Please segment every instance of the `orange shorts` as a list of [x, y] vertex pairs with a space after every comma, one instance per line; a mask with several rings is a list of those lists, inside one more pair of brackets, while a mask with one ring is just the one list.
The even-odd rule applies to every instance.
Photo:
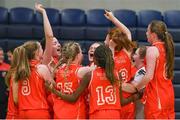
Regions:
[[19, 118], [22, 119], [50, 119], [50, 115], [48, 110], [20, 110], [19, 113]]
[[[86, 114], [85, 110], [80, 111], [82, 110], [79, 111], [77, 110], [78, 111], [73, 110], [71, 111], [70, 109], [66, 109], [66, 105], [64, 108], [67, 110], [55, 111], [54, 112], [54, 119], [86, 119]], [[76, 109], [78, 108], [73, 108]]]
[[99, 110], [97, 111], [96, 111], [89, 115], [89, 118], [92, 119], [120, 119], [120, 110]]
[[145, 109], [145, 119], [175, 119], [175, 114], [174, 109], [164, 109], [158, 110], [160, 109], [155, 110], [151, 110]]
[[6, 117], [6, 119], [18, 119], [19, 118], [18, 115], [11, 115], [7, 114]]

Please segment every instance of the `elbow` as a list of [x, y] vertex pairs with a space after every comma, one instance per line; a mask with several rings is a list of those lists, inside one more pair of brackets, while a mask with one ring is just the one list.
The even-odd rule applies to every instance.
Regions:
[[152, 80], [153, 79], [153, 75], [152, 75], [147, 78], [150, 80]]
[[125, 106], [126, 104], [122, 102], [121, 101], [121, 106]]
[[125, 100], [127, 99], [121, 98], [120, 101], [121, 106], [124, 106], [128, 104], [128, 101]]
[[124, 106], [128, 104], [126, 101], [122, 100], [121, 100], [120, 104], [121, 102], [121, 106]]
[[78, 100], [74, 98], [72, 99], [70, 99], [69, 102], [74, 103]]
[[153, 79], [153, 75], [146, 75], [146, 81], [148, 82]]
[[71, 98], [73, 99], [69, 99], [69, 102], [74, 103], [79, 99], [76, 97]]
[[73, 99], [74, 97], [73, 102], [76, 102], [78, 100], [79, 96], [75, 95], [74, 94]]
[[127, 34], [127, 36], [130, 41], [132, 41], [131, 33], [128, 29]]
[[78, 100], [78, 96], [74, 95], [68, 100], [68, 101], [72, 103], [76, 102]]
[[46, 39], [49, 40], [53, 40], [54, 37], [53, 34], [46, 34]]

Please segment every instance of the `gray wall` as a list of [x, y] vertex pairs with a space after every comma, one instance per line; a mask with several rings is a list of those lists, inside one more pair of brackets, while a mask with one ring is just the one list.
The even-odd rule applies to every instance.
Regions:
[[137, 11], [145, 9], [153, 9], [158, 10], [163, 12], [163, 11], [176, 9], [180, 9], [180, 0], [0, 0], [0, 6], [6, 7], [7, 8], [11, 8], [21, 6], [32, 8], [34, 8], [34, 4], [36, 1], [41, 2], [44, 6], [49, 7], [58, 8], [56, 9], [73, 8], [78, 8], [86, 10], [96, 8], [105, 8], [110, 10], [121, 9], [131, 9]]

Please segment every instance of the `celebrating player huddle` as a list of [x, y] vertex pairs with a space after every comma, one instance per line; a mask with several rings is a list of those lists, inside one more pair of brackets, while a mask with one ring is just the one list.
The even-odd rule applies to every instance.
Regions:
[[33, 119], [114, 119], [153, 118], [159, 119], [163, 118], [168, 119], [172, 119], [175, 117], [174, 108], [174, 94], [172, 82], [173, 73], [174, 55], [173, 57], [174, 50], [173, 41], [170, 33], [168, 33], [166, 25], [161, 21], [152, 21], [149, 25], [146, 33], [148, 41], [153, 45], [148, 47], [144, 46], [137, 47], [132, 40], [130, 30], [123, 24], [109, 11], [105, 10], [104, 16], [113, 23], [117, 27], [109, 30], [104, 43], [95, 43], [91, 45], [88, 53], [89, 55], [89, 66], [82, 66], [81, 64], [83, 57], [81, 47], [77, 42], [71, 41], [65, 43], [62, 47], [58, 41], [53, 35], [52, 29], [47, 16], [46, 11], [41, 4], [35, 4], [36, 10], [42, 14], [45, 36], [45, 44], [41, 44], [37, 41], [29, 41], [18, 47], [13, 52], [13, 58], [11, 62], [11, 66], [6, 78], [9, 88], [8, 110], [6, 118], [9, 119], [24, 119], [28, 118]]

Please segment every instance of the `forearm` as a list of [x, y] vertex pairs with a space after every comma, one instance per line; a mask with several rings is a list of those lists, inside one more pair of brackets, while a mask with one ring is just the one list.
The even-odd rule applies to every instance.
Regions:
[[114, 16], [114, 18], [113, 16], [111, 20], [115, 25], [115, 26], [119, 28], [120, 30], [126, 34], [129, 40], [132, 40], [131, 33], [129, 29], [122, 23]]
[[121, 106], [124, 106], [130, 103], [135, 101], [135, 96], [133, 95], [127, 98], [123, 98], [122, 96], [121, 101]]
[[120, 94], [120, 98], [121, 106], [123, 106], [135, 101], [138, 97], [137, 94], [133, 94], [133, 95], [127, 98], [124, 98], [123, 95], [122, 89], [122, 85], [121, 85], [119, 90]]
[[136, 102], [134, 101], [141, 99], [143, 95], [143, 91], [139, 91], [141, 92], [137, 92], [137, 93], [132, 95], [127, 98], [123, 98], [122, 96], [121, 101], [121, 106], [127, 105], [128, 104], [132, 102]]
[[44, 10], [42, 14], [43, 16], [43, 21], [44, 27], [45, 37], [48, 38], [50, 38], [46, 40], [52, 40], [54, 36], [53, 37], [53, 33], [48, 17], [46, 11]]
[[52, 84], [48, 84], [47, 81], [45, 84], [50, 91], [55, 94], [59, 97], [66, 101], [71, 102], [76, 102], [80, 96], [87, 87], [88, 86], [91, 79], [91, 72], [88, 72], [82, 79], [80, 83], [78, 88], [74, 91], [72, 92], [74, 93], [69, 94], [65, 94], [55, 89]]
[[137, 92], [136, 89], [132, 84], [128, 83], [123, 83], [122, 88], [122, 90], [129, 93], [133, 93]]
[[51, 60], [52, 55], [52, 51], [53, 37], [53, 33], [49, 20], [45, 10], [44, 10], [42, 14], [43, 14], [43, 23], [44, 27], [45, 37], [46, 42], [44, 43], [46, 43], [45, 48], [43, 59], [43, 63], [46, 64], [48, 64]]
[[140, 82], [136, 84], [134, 84], [135, 87], [138, 91], [148, 84], [151, 79], [148, 75], [146, 75], [142, 78], [141, 82]]
[[54, 95], [55, 94], [62, 99], [69, 102], [76, 102], [78, 98], [78, 97], [73, 94], [65, 94], [56, 90], [53, 90]]

